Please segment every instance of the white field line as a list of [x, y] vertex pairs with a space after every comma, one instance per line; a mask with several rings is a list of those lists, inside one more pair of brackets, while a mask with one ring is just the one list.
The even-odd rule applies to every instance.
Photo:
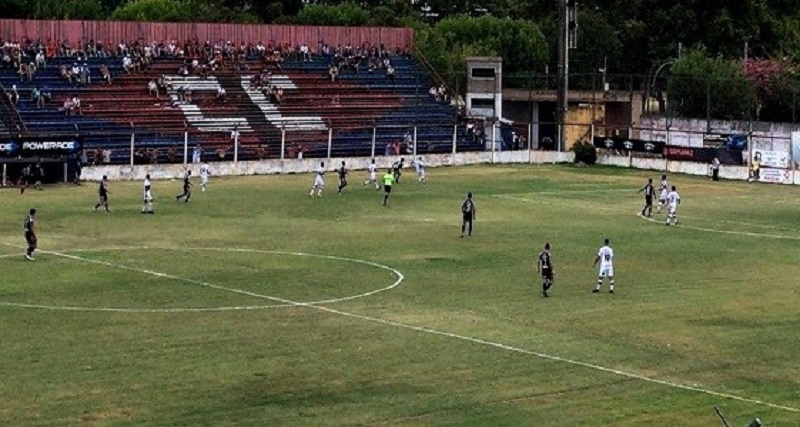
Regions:
[[[797, 236], [774, 234], [759, 233], [753, 232], [730, 230], [723, 230], [707, 228], [681, 224], [673, 225], [675, 227], [691, 230], [716, 233], [753, 237], [757, 237], [774, 239], [795, 240], [800, 240], [800, 236]], [[640, 218], [650, 222], [663, 224], [666, 222], [656, 219], [639, 216]], [[679, 220], [682, 215], [678, 215]]]
[[[370, 261], [343, 257], [296, 252], [275, 251], [239, 248], [205, 248], [132, 246], [123, 247], [69, 250], [74, 253], [133, 250], [178, 250], [230, 252], [301, 256], [350, 262], [370, 266], [388, 271], [398, 278], [388, 286], [359, 294], [345, 297], [298, 303], [310, 305], [332, 304], [367, 297], [393, 289], [401, 284], [405, 278], [402, 272], [391, 267]], [[5, 302], [0, 301], [0, 305], [28, 308], [74, 311], [87, 311], [133, 313], [189, 313], [252, 310], [297, 306], [297, 303], [286, 303], [266, 305], [196, 308], [165, 308], [161, 309], [97, 307], [63, 306]], [[202, 282], [157, 272], [86, 258], [76, 256], [63, 252], [40, 250], [40, 253], [50, 254], [65, 258], [121, 269], [149, 274], [159, 277], [213, 288], [230, 292], [242, 293], [249, 296], [264, 297], [258, 294], [250, 295], [244, 291], [207, 284]], [[2, 242], [3, 246], [22, 247]], [[18, 256], [22, 255], [9, 255], [0, 257]]]
[[282, 298], [231, 288], [215, 285], [200, 281], [185, 279], [175, 276], [146, 269], [142, 269], [90, 259], [58, 252], [47, 252], [53, 255], [64, 257], [70, 259], [131, 271], [136, 271], [147, 274], [195, 284], [211, 288], [264, 299], [298, 307], [305, 307], [341, 316], [423, 333], [456, 339], [511, 352], [534, 356], [544, 359], [573, 365], [660, 385], [737, 401], [752, 404], [759, 405], [790, 412], [800, 413], [800, 408], [776, 404], [758, 399], [745, 397], [683, 384], [675, 383], [646, 376], [567, 358], [524, 349], [482, 339], [393, 321], [339, 310], [327, 307], [294, 301]]

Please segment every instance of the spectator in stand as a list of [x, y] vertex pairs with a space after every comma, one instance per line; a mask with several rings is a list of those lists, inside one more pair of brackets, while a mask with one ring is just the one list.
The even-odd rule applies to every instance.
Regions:
[[225, 89], [221, 86], [217, 89], [216, 101], [221, 102], [225, 102], [227, 99], [227, 94]]
[[93, 153], [93, 165], [98, 165], [102, 164], [103, 154], [103, 152], [101, 148], [97, 148]]
[[126, 73], [130, 74], [134, 71], [133, 61], [129, 55], [126, 55], [123, 59], [122, 63], [123, 67], [123, 68], [126, 72]]
[[148, 91], [150, 95], [155, 97], [157, 100], [159, 97], [159, 89], [157, 83], [155, 79], [151, 79], [148, 83]]
[[35, 58], [35, 63], [38, 69], [45, 69], [46, 65], [46, 60], [45, 55], [43, 51], [39, 50]]
[[41, 96], [43, 100], [43, 105], [44, 107], [44, 103], [49, 103], [52, 99], [52, 95], [49, 89], [46, 86], [41, 89]]
[[449, 100], [449, 96], [446, 88], [444, 84], [441, 84], [439, 87], [437, 92], [439, 96], [438, 97], [440, 102], [448, 102]]
[[441, 101], [438, 90], [437, 89], [435, 86], [432, 86], [429, 91], [429, 94], [434, 97], [437, 102], [439, 102]]
[[178, 87], [178, 88], [176, 92], [178, 100], [178, 102], [186, 102], [186, 88], [183, 86]]
[[328, 72], [329, 76], [330, 76], [331, 82], [335, 82], [337, 80], [338, 76], [338, 69], [336, 65], [335, 64], [331, 64], [331, 65]]
[[280, 87], [278, 87], [276, 92], [275, 94], [275, 98], [276, 104], [281, 104], [284, 98], [284, 92], [282, 88]]
[[107, 148], [102, 151], [103, 159], [103, 160], [105, 164], [109, 164], [111, 163], [112, 151], [109, 149]]
[[167, 158], [169, 163], [176, 163], [177, 161], [178, 155], [178, 151], [177, 146], [173, 144], [169, 148], [167, 152]]
[[91, 83], [91, 73], [87, 63], [84, 63], [82, 67], [81, 68], [81, 75], [80, 73], [81, 80], [81, 84], [86, 85], [92, 84]]
[[37, 85], [31, 92], [31, 97], [32, 101], [36, 104], [37, 108], [43, 108], [44, 106], [44, 98], [39, 87]]
[[395, 70], [394, 68], [390, 63], [386, 69], [387, 77], [390, 82], [393, 83], [395, 82]]
[[23, 62], [19, 66], [17, 70], [17, 73], [19, 76], [20, 81], [31, 81], [28, 78], [30, 74], [29, 73], [29, 68], [28, 64]]
[[77, 97], [73, 97], [72, 100], [72, 108], [73, 112], [78, 114], [79, 115], [83, 115], [81, 103], [81, 100]]
[[109, 85], [113, 84], [112, 83], [112, 77], [110, 72], [108, 68], [105, 64], [101, 64], [99, 68], [100, 73], [102, 80], [106, 82]]
[[202, 145], [198, 144], [194, 147], [192, 155], [192, 163], [197, 164], [201, 163], [201, 157], [202, 151], [201, 146]]
[[304, 44], [300, 47], [301, 58], [302, 56], [302, 61], [306, 62], [307, 61], [311, 61], [311, 59], [309, 47], [306, 43], [302, 43]]

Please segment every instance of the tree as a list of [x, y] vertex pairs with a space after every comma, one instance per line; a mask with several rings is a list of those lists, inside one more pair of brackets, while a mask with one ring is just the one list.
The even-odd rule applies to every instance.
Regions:
[[755, 116], [755, 120], [791, 121], [799, 88], [796, 74], [797, 68], [785, 58], [771, 59], [756, 59], [750, 58], [744, 65], [744, 73], [755, 89], [757, 98]]
[[246, 12], [232, 10], [226, 7], [219, 1], [181, 0], [129, 0], [128, 2], [119, 6], [111, 15], [111, 19], [118, 20], [146, 21], [181, 22], [226, 22], [255, 23], [259, 20], [254, 16]]
[[671, 67], [671, 75], [668, 79], [667, 88], [669, 107], [671, 111], [685, 117], [699, 117], [728, 120], [751, 118], [756, 101], [756, 91], [754, 86], [746, 77], [739, 62], [725, 59], [721, 55], [709, 56], [706, 50], [701, 48], [686, 53]]
[[370, 16], [368, 12], [356, 4], [348, 2], [336, 5], [316, 4], [310, 4], [305, 6], [291, 22], [298, 24], [313, 25], [342, 26], [366, 26], [370, 20]]

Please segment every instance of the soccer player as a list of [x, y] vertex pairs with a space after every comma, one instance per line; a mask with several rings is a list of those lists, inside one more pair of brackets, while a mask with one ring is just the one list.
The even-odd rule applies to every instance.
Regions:
[[391, 193], [393, 184], [395, 180], [395, 177], [392, 169], [389, 169], [385, 175], [383, 176], [384, 196], [383, 202], [383, 206], [387, 206], [388, 200]]
[[44, 190], [43, 189], [42, 182], [44, 178], [44, 172], [40, 160], [34, 168], [33, 173], [35, 180], [33, 188], [40, 191]]
[[377, 180], [377, 171], [378, 169], [374, 159], [372, 159], [368, 167], [368, 180], [365, 181], [363, 185], [374, 184], [376, 190], [380, 190], [380, 186]]
[[309, 194], [313, 198], [315, 190], [318, 197], [322, 198], [322, 192], [324, 188], [325, 184], [324, 180], [325, 168], [325, 163], [321, 161], [320, 165], [316, 171], [313, 185]]
[[669, 189], [666, 175], [662, 175], [661, 179], [660, 192], [659, 202], [658, 209], [658, 213], [660, 213], [662, 208], [666, 206], [666, 200]]
[[109, 207], [108, 197], [109, 193], [107, 176], [104, 175], [98, 187], [98, 202], [94, 208], [95, 213], [101, 206], [105, 208], [105, 212], [110, 212]]
[[462, 204], [461, 208], [462, 212], [462, 217], [461, 238], [463, 238], [465, 231], [468, 231], [468, 235], [471, 237], [473, 228], [473, 223], [476, 218], [476, 211], [473, 199], [472, 193], [471, 192], [467, 194], [467, 197]]
[[398, 183], [402, 174], [402, 170], [404, 167], [404, 158], [401, 158], [399, 161], [394, 163], [392, 167], [393, 172], [394, 176], [394, 181]]
[[541, 274], [542, 282], [542, 293], [543, 297], [549, 297], [548, 292], [553, 285], [554, 275], [551, 253], [551, 245], [547, 242], [544, 246], [544, 250], [539, 255], [538, 260], [537, 271]]
[[150, 176], [151, 175], [147, 174], [143, 183], [143, 201], [142, 214], [154, 214], [153, 207], [153, 198], [151, 188], [151, 183]]
[[29, 209], [29, 214], [24, 222], [24, 234], [27, 246], [25, 257], [29, 260], [34, 261], [35, 259], [33, 256], [34, 251], [36, 250], [38, 241], [35, 229], [35, 223], [36, 209]]
[[191, 170], [187, 170], [186, 174], [183, 180], [183, 193], [177, 196], [176, 197], [176, 201], [180, 201], [183, 197], [186, 204], [189, 202], [192, 194], [192, 184], [190, 179], [192, 174]]
[[337, 192], [337, 194], [341, 194], [342, 190], [348, 185], [346, 177], [348, 172], [345, 165], [345, 161], [342, 161], [339, 169], [337, 170], [338, 174], [339, 182]]
[[681, 201], [680, 196], [676, 190], [676, 186], [672, 186], [670, 191], [666, 198], [668, 206], [668, 210], [666, 222], [667, 227], [671, 225], [670, 223], [674, 221], [674, 225], [678, 225], [677, 214], [677, 208]]
[[30, 165], [28, 165], [22, 169], [19, 181], [20, 195], [24, 194], [25, 190], [29, 187], [31, 176], [31, 169]]
[[209, 165], [205, 162], [201, 165], [200, 170], [200, 175], [201, 181], [200, 183], [202, 192], [205, 192], [207, 188], [210, 173], [210, 169]]
[[653, 188], [652, 178], [648, 178], [647, 183], [637, 192], [644, 192], [645, 204], [639, 215], [642, 216], [651, 217], [653, 205], [654, 187]]
[[425, 164], [421, 156], [417, 158], [417, 160], [413, 162], [413, 166], [415, 167], [416, 173], [418, 177], [418, 181], [424, 184], [426, 183], [425, 168]]
[[613, 263], [614, 252], [610, 245], [609, 239], [605, 238], [603, 246], [599, 250], [593, 266], [597, 266], [600, 261], [600, 266], [597, 285], [592, 292], [595, 293], [599, 293], [605, 277], [609, 279], [609, 293], [614, 293], [615, 282], [614, 278]]

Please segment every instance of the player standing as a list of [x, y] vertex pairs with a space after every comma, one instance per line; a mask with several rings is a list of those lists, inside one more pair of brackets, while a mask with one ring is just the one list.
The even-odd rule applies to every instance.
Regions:
[[641, 211], [639, 215], [642, 216], [651, 217], [653, 205], [654, 189], [652, 181], [652, 178], [648, 178], [647, 183], [637, 192], [644, 192], [645, 201], [645, 205]]
[[147, 174], [143, 183], [143, 201], [142, 214], [154, 214], [153, 207], [153, 198], [151, 188], [151, 183], [150, 176], [151, 175]]
[[107, 176], [104, 175], [101, 180], [99, 184], [98, 191], [98, 203], [95, 205], [94, 210], [95, 211], [102, 206], [104, 207], [106, 212], [110, 212], [109, 207], [108, 197], [109, 193]]
[[461, 238], [463, 238], [465, 231], [468, 231], [468, 235], [471, 236], [473, 228], [473, 223], [476, 217], [476, 211], [472, 193], [471, 192], [467, 194], [467, 197], [462, 204], [461, 208], [462, 212], [462, 217]]
[[206, 191], [210, 174], [210, 169], [209, 165], [205, 162], [201, 165], [200, 170], [200, 175], [201, 181], [200, 183], [202, 192]]
[[399, 161], [394, 163], [392, 167], [392, 171], [394, 175], [394, 181], [398, 183], [402, 174], [402, 170], [404, 167], [404, 158], [401, 158]]
[[425, 164], [421, 156], [417, 158], [417, 160], [413, 162], [413, 166], [415, 167], [416, 173], [418, 177], [419, 182], [423, 183], [424, 184], [426, 183], [425, 168]]
[[30, 165], [28, 165], [22, 169], [19, 181], [20, 195], [24, 194], [25, 190], [29, 187], [31, 176], [31, 169]]
[[368, 166], [368, 180], [362, 185], [374, 184], [376, 190], [380, 190], [380, 186], [377, 180], [377, 171], [378, 169], [373, 158]]
[[44, 190], [43, 189], [43, 184], [42, 182], [44, 178], [44, 173], [40, 160], [34, 168], [33, 173], [35, 180], [33, 188], [40, 191]]
[[186, 204], [189, 202], [192, 194], [192, 184], [190, 179], [192, 174], [191, 170], [187, 170], [183, 180], [183, 193], [177, 196], [176, 197], [176, 201], [180, 201], [183, 197]]
[[660, 192], [658, 210], [659, 214], [662, 208], [666, 206], [666, 200], [669, 189], [666, 175], [662, 175], [661, 179]]
[[666, 224], [668, 227], [673, 220], [675, 225], [679, 224], [678, 223], [677, 216], [677, 208], [681, 201], [680, 196], [676, 190], [676, 186], [672, 186], [670, 191], [666, 198], [667, 199], [668, 209]]
[[337, 170], [338, 174], [339, 182], [337, 192], [337, 194], [341, 194], [342, 190], [348, 185], [346, 177], [348, 172], [345, 165], [345, 161], [342, 161], [339, 169]]
[[613, 263], [614, 252], [610, 246], [609, 239], [605, 238], [603, 246], [599, 250], [593, 266], [597, 266], [600, 261], [600, 266], [597, 285], [592, 292], [595, 293], [599, 293], [605, 277], [609, 279], [609, 292], [614, 293], [615, 282], [614, 278]]
[[537, 267], [537, 271], [541, 274], [542, 282], [542, 293], [543, 297], [549, 297], [548, 292], [553, 285], [554, 275], [553, 264], [552, 266], [551, 246], [548, 242], [544, 246], [544, 250], [539, 254]]
[[325, 163], [321, 161], [320, 165], [316, 171], [313, 185], [309, 194], [313, 198], [315, 190], [318, 197], [322, 198], [322, 192], [324, 188], [325, 184], [324, 180], [325, 168]]
[[395, 177], [392, 169], [389, 169], [383, 177], [384, 195], [383, 203], [383, 207], [387, 205], [389, 197], [392, 191], [393, 184], [395, 180]]
[[29, 214], [24, 222], [24, 234], [27, 246], [25, 257], [29, 260], [34, 261], [33, 254], [37, 247], [38, 240], [35, 229], [35, 223], [36, 209], [29, 209]]

